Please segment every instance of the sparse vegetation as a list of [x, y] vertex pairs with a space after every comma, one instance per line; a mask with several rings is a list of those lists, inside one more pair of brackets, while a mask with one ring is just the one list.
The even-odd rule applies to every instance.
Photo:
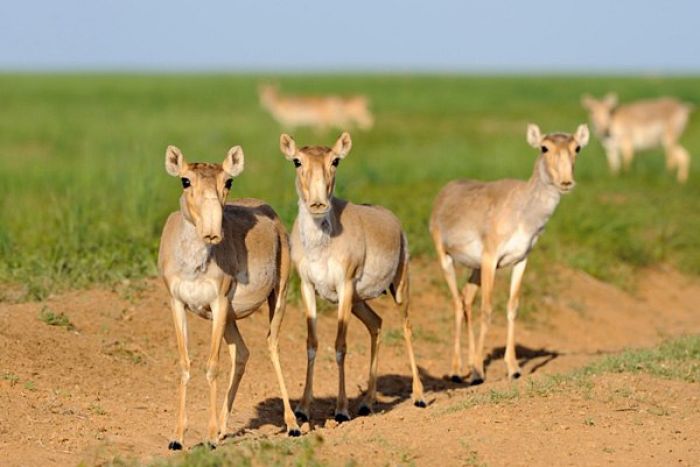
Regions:
[[[618, 354], [610, 355], [580, 369], [567, 373], [546, 375], [539, 377], [531, 377], [524, 381], [526, 391], [522, 392], [519, 383], [511, 383], [505, 390], [491, 389], [486, 392], [476, 391], [470, 393], [460, 401], [445, 408], [444, 412], [455, 412], [483, 404], [497, 404], [519, 399], [523, 394], [529, 397], [548, 397], [556, 393], [573, 390], [578, 391], [586, 398], [590, 398], [595, 385], [592, 377], [608, 373], [632, 373], [643, 372], [656, 377], [679, 380], [692, 383], [700, 381], [700, 336], [687, 336], [668, 341], [656, 347], [648, 349], [630, 349]], [[668, 410], [657, 404], [651, 403], [650, 413], [661, 415], [668, 415]], [[631, 397], [629, 389], [623, 388], [614, 392], [622, 397]], [[586, 419], [583, 424], [594, 425], [593, 421]]]
[[172, 459], [156, 461], [150, 467], [210, 467], [226, 465], [257, 466], [264, 465], [306, 467], [318, 467], [326, 465], [316, 458], [315, 448], [323, 442], [321, 436], [310, 436], [297, 440], [286, 439], [273, 442], [265, 440], [247, 441], [236, 443], [224, 444], [213, 450], [206, 447], [198, 447]]
[[16, 385], [19, 381], [19, 377], [16, 374], [8, 372], [5, 372], [2, 377], [3, 380], [8, 381], [11, 387]]
[[[296, 211], [293, 175], [277, 150], [280, 127], [259, 107], [256, 87], [263, 77], [245, 76], [0, 75], [0, 98], [4, 108], [0, 121], [0, 175], [0, 280], [23, 287], [23, 299], [40, 299], [53, 291], [102, 283], [116, 284], [156, 274], [155, 258], [161, 227], [168, 213], [177, 208], [178, 183], [163, 173], [162, 158], [166, 144], [177, 143], [191, 159], [220, 160], [231, 144], [242, 144], [247, 154], [246, 168], [231, 196], [253, 196], [267, 199], [290, 227]], [[544, 130], [572, 130], [587, 117], [578, 100], [583, 92], [598, 94], [617, 89], [622, 100], [669, 93], [690, 102], [700, 102], [698, 78], [612, 78], [332, 76], [275, 78], [289, 94], [364, 93], [370, 97], [377, 124], [370, 132], [354, 131], [354, 149], [338, 179], [338, 194], [360, 202], [378, 202], [397, 212], [406, 229], [413, 256], [435, 256], [426, 226], [433, 198], [444, 182], [457, 177], [497, 178], [530, 176], [534, 154], [524, 141], [525, 123], [536, 120]], [[700, 274], [700, 227], [699, 164], [693, 165], [687, 186], [680, 186], [664, 171], [661, 151], [638, 155], [631, 173], [616, 179], [609, 175], [600, 143], [595, 139], [582, 155], [577, 168], [578, 187], [563, 201], [531, 257], [530, 274], [540, 270], [544, 278], [554, 273], [545, 265], [556, 262], [582, 269], [599, 278], [631, 287], [636, 269], [659, 262], [672, 263], [686, 272]], [[328, 143], [338, 136], [336, 130], [319, 133], [307, 130], [294, 132], [299, 143]], [[693, 117], [682, 141], [693, 154], [700, 146], [700, 119]], [[523, 314], [532, 305], [525, 295]]]
[[63, 327], [68, 330], [71, 331], [76, 329], [74, 325], [70, 321], [68, 317], [63, 313], [56, 313], [50, 309], [45, 305], [40, 312], [39, 317], [40, 320], [48, 325], [53, 326]]

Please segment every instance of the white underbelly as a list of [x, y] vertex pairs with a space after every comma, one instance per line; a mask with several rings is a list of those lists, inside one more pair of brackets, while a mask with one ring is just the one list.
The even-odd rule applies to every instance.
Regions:
[[216, 299], [218, 295], [218, 287], [214, 280], [206, 278], [198, 278], [193, 280], [180, 280], [173, 284], [171, 294], [176, 298], [184, 303], [193, 311], [199, 314], [205, 314], [205, 312]]
[[481, 240], [478, 236], [473, 236], [475, 237], [465, 239], [457, 244], [452, 245], [448, 244], [447, 249], [448, 254], [458, 263], [472, 269], [479, 269], [481, 265], [483, 253], [483, 244]]
[[631, 136], [632, 144], [635, 149], [650, 149], [661, 146], [663, 138], [664, 128], [663, 124], [656, 124], [633, 130]]

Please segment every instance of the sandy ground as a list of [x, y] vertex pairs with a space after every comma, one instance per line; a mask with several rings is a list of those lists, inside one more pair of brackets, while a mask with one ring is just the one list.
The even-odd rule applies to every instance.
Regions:
[[[596, 377], [592, 391], [562, 391], [543, 397], [521, 397], [502, 403], [459, 407], [468, 394], [511, 390], [502, 360], [505, 339], [504, 310], [497, 310], [488, 341], [487, 382], [472, 388], [447, 381], [452, 347], [452, 315], [438, 267], [431, 263], [416, 263], [413, 273], [411, 314], [415, 333], [415, 346], [429, 405], [425, 410], [413, 407], [410, 400], [410, 374], [398, 317], [388, 300], [379, 299], [385, 336], [380, 352], [379, 402], [373, 415], [338, 425], [332, 419], [338, 376], [334, 359], [335, 311], [323, 311], [319, 321], [320, 342], [312, 420], [301, 428], [324, 440], [315, 448], [318, 458], [337, 465], [353, 459], [360, 465], [484, 465], [700, 465], [700, 388], [696, 385], [638, 374], [613, 374]], [[164, 289], [158, 280], [150, 280], [139, 290], [133, 286], [112, 290], [78, 291], [49, 298], [45, 303], [0, 304], [0, 465], [96, 464], [114, 457], [147, 459], [171, 455], [166, 448], [175, 426], [175, 404], [179, 377], [174, 335]], [[560, 269], [557, 290], [543, 297], [531, 297], [539, 311], [530, 319], [519, 322], [516, 336], [524, 377], [515, 384], [524, 394], [532, 378], [578, 368], [605, 353], [655, 344], [671, 336], [700, 333], [700, 281], [663, 268], [644, 271], [635, 292], [630, 294], [578, 272]], [[281, 403], [266, 345], [266, 313], [258, 313], [238, 324], [252, 353], [228, 427], [233, 440], [261, 438], [284, 439]], [[203, 440], [206, 431], [208, 390], [204, 372], [209, 340], [209, 322], [190, 315], [190, 345], [193, 368], [188, 400], [189, 428], [185, 443], [190, 446]], [[301, 395], [306, 363], [306, 332], [301, 307], [289, 305], [281, 339], [282, 362], [293, 403]], [[349, 332], [348, 383], [352, 415], [365, 385], [369, 356], [369, 340], [363, 325], [353, 319]], [[37, 318], [42, 308], [67, 314], [76, 330], [47, 325]], [[228, 353], [222, 352], [223, 367], [228, 370]], [[498, 284], [502, 294], [507, 284], [501, 276]]]

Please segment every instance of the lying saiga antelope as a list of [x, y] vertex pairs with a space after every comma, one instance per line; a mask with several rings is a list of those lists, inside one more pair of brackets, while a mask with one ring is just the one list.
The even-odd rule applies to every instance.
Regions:
[[690, 163], [690, 157], [686, 149], [678, 143], [686, 125], [693, 106], [668, 97], [640, 101], [619, 105], [616, 94], [607, 94], [603, 99], [597, 100], [587, 95], [582, 97], [582, 105], [589, 111], [594, 130], [604, 146], [610, 170], [615, 174], [619, 172], [621, 164], [626, 171], [632, 162], [634, 151], [661, 147], [665, 150], [666, 166], [669, 171], [675, 170], [678, 182], [683, 183], [687, 180]]
[[[268, 346], [281, 391], [288, 434], [297, 437], [300, 431], [290, 405], [279, 360], [278, 337], [284, 313], [290, 265], [288, 238], [281, 222], [271, 207], [259, 200], [241, 199], [226, 205], [226, 199], [234, 177], [243, 172], [244, 155], [240, 147], [232, 147], [222, 164], [187, 163], [179, 148], [168, 146], [164, 166], [169, 175], [181, 178], [183, 192], [180, 198], [180, 210], [169, 215], [162, 233], [159, 255], [159, 269], [170, 295], [170, 301], [175, 327], [181, 372], [177, 426], [175, 438], [169, 445], [170, 449], [182, 449], [187, 422], [185, 407], [187, 385], [190, 374], [186, 309], [212, 321], [211, 344], [206, 374], [210, 389], [208, 441], [213, 444], [226, 432], [227, 422], [249, 354], [235, 321], [247, 317], [267, 301], [270, 320]], [[218, 363], [222, 338], [227, 342], [232, 362], [228, 389], [218, 420], [216, 410]]]
[[[559, 133], [541, 135], [539, 128], [531, 123], [527, 130], [527, 142], [541, 151], [529, 181], [503, 180], [488, 182], [464, 180], [450, 182], [441, 191], [435, 200], [430, 222], [430, 229], [442, 269], [453, 300], [455, 329], [454, 350], [451, 369], [452, 379], [461, 383], [462, 367], [460, 341], [463, 312], [466, 316], [469, 346], [470, 383], [477, 384], [484, 380], [484, 346], [486, 334], [491, 321], [492, 297], [496, 269], [513, 266], [507, 312], [508, 325], [505, 359], [509, 378], [518, 378], [521, 373], [515, 354], [514, 326], [518, 307], [521, 281], [525, 270], [528, 255], [557, 206], [562, 194], [570, 192], [574, 186], [574, 165], [579, 150], [589, 142], [589, 132], [586, 125], [580, 125], [574, 135]], [[478, 343], [475, 347], [472, 325], [472, 303], [481, 286], [481, 323]], [[460, 296], [457, 286], [455, 264], [461, 264], [473, 270]]]
[[370, 129], [373, 125], [373, 118], [368, 106], [368, 99], [364, 96], [358, 96], [344, 97], [331, 95], [327, 96], [308, 97], [298, 96], [282, 96], [275, 86], [263, 85], [258, 88], [262, 107], [269, 111], [275, 120], [286, 129], [291, 130], [295, 128], [304, 126], [322, 129], [331, 127], [340, 128], [357, 125], [360, 129]]
[[336, 173], [339, 162], [349, 154], [352, 143], [349, 133], [343, 133], [332, 148], [317, 146], [297, 147], [293, 138], [285, 134], [280, 136], [280, 148], [286, 159], [293, 162], [296, 168], [296, 188], [299, 198], [299, 210], [291, 236], [292, 259], [300, 275], [302, 298], [306, 308], [308, 333], [307, 346], [308, 357], [306, 381], [303, 396], [295, 412], [301, 420], [309, 420], [312, 395], [314, 365], [318, 344], [316, 329], [316, 294], [329, 301], [338, 304], [338, 325], [335, 345], [339, 376], [339, 386], [335, 417], [338, 422], [350, 420], [345, 384], [346, 332], [351, 312], [363, 322], [370, 334], [371, 350], [368, 388], [358, 411], [360, 415], [370, 414], [376, 395], [378, 341], [382, 320], [367, 302], [388, 290], [396, 303], [403, 319], [404, 335], [413, 377], [412, 395], [415, 406], [424, 407], [423, 390], [414, 357], [411, 340], [411, 328], [407, 314], [409, 297], [407, 240], [398, 220], [390, 211], [379, 206], [359, 205], [333, 197]]

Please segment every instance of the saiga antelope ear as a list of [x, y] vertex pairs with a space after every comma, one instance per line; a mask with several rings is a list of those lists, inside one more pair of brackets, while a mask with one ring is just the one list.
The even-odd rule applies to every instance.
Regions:
[[585, 123], [578, 126], [574, 137], [579, 145], [579, 146], [583, 147], [588, 144], [590, 135], [588, 127]]
[[542, 139], [541, 133], [539, 128], [536, 124], [528, 124], [527, 131], [527, 141], [529, 145], [535, 148], [540, 148]]
[[182, 153], [180, 149], [175, 146], [169, 145], [166, 150], [165, 161], [165, 168], [168, 174], [172, 176], [179, 176], [182, 172], [187, 164]]
[[291, 161], [294, 157], [296, 153], [296, 147], [294, 139], [286, 133], [282, 133], [280, 137], [280, 150], [284, 155], [286, 159]]
[[609, 108], [613, 108], [617, 106], [618, 102], [618, 97], [616, 93], [611, 92], [611, 93], [606, 94], [604, 98], [603, 97], [603, 101]]
[[343, 159], [350, 152], [352, 145], [352, 141], [349, 132], [343, 132], [338, 139], [333, 147], [333, 151], [339, 158]]
[[584, 94], [581, 98], [581, 104], [583, 108], [590, 110], [595, 101], [589, 94]]
[[239, 146], [234, 146], [228, 151], [227, 155], [222, 164], [223, 171], [232, 177], [236, 177], [243, 171], [244, 167], [244, 154], [242, 148]]

